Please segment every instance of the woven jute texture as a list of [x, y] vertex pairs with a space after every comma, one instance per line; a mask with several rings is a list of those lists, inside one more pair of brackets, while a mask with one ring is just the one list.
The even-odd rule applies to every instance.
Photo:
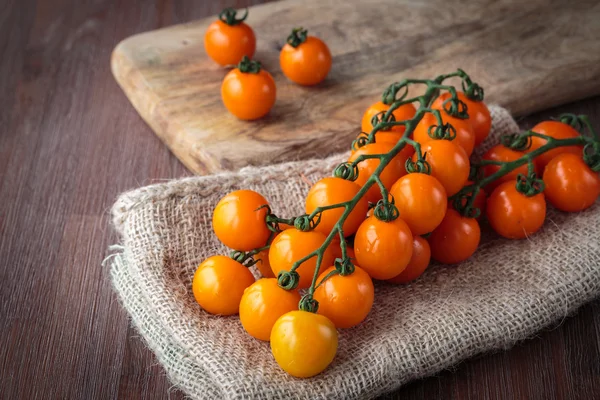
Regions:
[[[456, 266], [432, 265], [419, 280], [400, 287], [377, 282], [375, 303], [367, 321], [354, 328], [340, 331], [339, 346], [335, 360], [325, 372], [311, 379], [294, 379], [280, 370], [273, 359], [268, 343], [255, 340], [245, 333], [237, 317], [220, 317], [206, 314], [194, 300], [191, 290], [191, 281], [196, 268], [208, 256], [228, 253], [212, 233], [211, 213], [219, 198], [230, 191], [244, 188], [258, 191], [268, 199], [277, 214], [286, 217], [303, 213], [303, 199], [309, 188], [301, 173], [312, 182], [330, 174], [336, 164], [348, 156], [344, 154], [322, 160], [303, 161], [261, 168], [247, 168], [235, 173], [189, 178], [145, 187], [121, 195], [112, 210], [114, 225], [123, 240], [110, 259], [110, 270], [114, 286], [133, 323], [175, 384], [191, 397], [199, 399], [236, 398], [281, 398], [338, 399], [370, 398], [395, 389], [413, 379], [430, 375], [478, 353], [508, 347], [567, 315], [600, 293], [600, 204], [582, 213], [566, 214], [549, 209], [546, 224], [542, 230], [526, 240], [509, 241], [488, 233], [483, 236], [481, 246], [471, 259]], [[502, 134], [517, 131], [516, 123], [505, 110], [492, 106], [493, 132], [488, 144]]]

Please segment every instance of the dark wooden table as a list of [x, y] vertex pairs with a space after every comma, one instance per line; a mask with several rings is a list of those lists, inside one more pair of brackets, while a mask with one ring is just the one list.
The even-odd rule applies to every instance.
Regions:
[[[217, 13], [225, 5], [245, 6], [246, 2], [180, 0], [129, 1], [105, 0], [4, 0], [0, 6], [0, 291], [0, 397], [4, 399], [42, 399], [183, 398], [183, 394], [172, 387], [163, 370], [135, 332], [112, 289], [107, 270], [100, 265], [109, 245], [119, 240], [109, 224], [108, 210], [119, 192], [163, 179], [190, 175], [142, 121], [113, 80], [108, 66], [111, 49], [122, 39], [132, 34]], [[560, 398], [600, 399], [600, 302], [582, 307], [573, 317], [506, 352], [500, 352], [464, 362], [451, 371], [406, 386], [388, 398], [518, 398], [539, 399]], [[596, 128], [600, 130], [600, 97], [568, 105], [526, 118], [522, 124], [529, 125], [541, 118], [566, 111], [590, 114]]]

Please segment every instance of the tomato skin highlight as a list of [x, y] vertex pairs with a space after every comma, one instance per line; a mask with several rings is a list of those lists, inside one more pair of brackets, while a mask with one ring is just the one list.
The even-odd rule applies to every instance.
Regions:
[[238, 118], [244, 120], [255, 120], [263, 117], [270, 111], [274, 104], [276, 99], [276, 85], [274, 80], [270, 73], [262, 68], [258, 73], [242, 72], [236, 67], [226, 75], [222, 83], [221, 90], [222, 101], [229, 112]]
[[420, 236], [415, 236], [413, 240], [413, 250], [411, 258], [407, 267], [398, 275], [386, 281], [396, 284], [404, 284], [415, 280], [421, 276], [429, 265], [431, 257], [431, 251], [430, 246], [426, 239], [425, 239]]
[[[373, 129], [373, 126], [371, 122], [372, 118], [378, 113], [386, 111], [391, 107], [380, 101], [371, 105], [365, 112], [362, 118], [361, 126], [361, 130], [367, 134], [370, 134]], [[396, 121], [403, 121], [412, 119], [416, 113], [416, 109], [412, 102], [399, 107], [392, 113]], [[389, 131], [380, 131], [376, 133], [376, 142], [378, 142], [377, 137], [381, 134], [391, 132], [398, 132], [401, 136], [405, 131], [405, 127], [401, 125], [391, 127]]]
[[[431, 168], [431, 175], [439, 181], [443, 186], [446, 192], [447, 196], [452, 196], [460, 191], [468, 180], [470, 169], [470, 161], [464, 149], [451, 141], [445, 140], [433, 140], [426, 143], [422, 146], [421, 150], [425, 155], [425, 159], [429, 164]], [[417, 154], [414, 154], [412, 158], [415, 163], [418, 159]]]
[[[575, 138], [580, 136], [579, 132], [567, 124], [557, 121], [543, 121], [534, 126], [531, 130], [534, 132], [546, 135], [556, 139], [564, 139]], [[548, 151], [536, 157], [534, 160], [540, 173], [543, 173], [545, 167], [551, 160], [560, 154], [568, 153], [582, 156], [583, 148], [582, 146], [562, 146]], [[529, 153], [534, 151], [546, 144], [547, 140], [539, 137], [531, 136], [531, 147], [525, 151]]]
[[313, 86], [323, 81], [329, 73], [332, 63], [332, 57], [328, 46], [320, 39], [314, 36], [308, 36], [304, 42], [295, 47], [286, 42], [280, 53], [280, 64], [282, 71], [287, 78], [298, 84], [306, 86]]
[[[469, 116], [468, 120], [472, 125], [475, 136], [475, 146], [479, 145], [486, 139], [490, 132], [492, 123], [490, 112], [486, 104], [482, 101], [480, 102], [469, 99], [464, 92], [457, 91], [457, 98], [462, 101], [467, 105], [467, 112]], [[451, 93], [445, 92], [438, 97], [432, 104], [430, 108], [445, 111], [443, 107], [443, 102], [451, 97]]]
[[456, 264], [466, 260], [475, 252], [479, 244], [481, 235], [479, 224], [476, 219], [461, 216], [456, 210], [450, 208], [440, 225], [432, 232], [428, 239], [431, 249], [431, 257], [442, 264]]
[[222, 66], [238, 64], [244, 56], [251, 58], [254, 54], [256, 46], [256, 39], [253, 30], [244, 22], [231, 26], [221, 20], [217, 20], [209, 25], [204, 37], [204, 44], [207, 55], [218, 64]]

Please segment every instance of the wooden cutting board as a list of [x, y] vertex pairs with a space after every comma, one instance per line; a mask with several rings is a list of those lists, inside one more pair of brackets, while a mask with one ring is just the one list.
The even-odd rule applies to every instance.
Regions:
[[[213, 63], [204, 53], [203, 36], [211, 18], [140, 34], [124, 40], [114, 50], [111, 63], [114, 76], [142, 117], [180, 160], [193, 172], [200, 174], [326, 155], [345, 149], [359, 132], [362, 113], [369, 104], [378, 100], [383, 89], [392, 82], [409, 77], [430, 77], [462, 68], [486, 89], [486, 101], [506, 106], [517, 116], [600, 93], [600, 3], [596, 1], [485, 0], [481, 1], [435, 0], [420, 1], [410, 0], [312, 0], [298, 1], [287, 0], [253, 7], [246, 22], [254, 28], [257, 38], [256, 58], [274, 75], [277, 85], [277, 101], [267, 118], [252, 122], [239, 121], [227, 112], [220, 100], [220, 84], [227, 71]], [[333, 55], [333, 65], [329, 77], [319, 87], [305, 88], [291, 83], [282, 75], [278, 61], [279, 51], [291, 29], [300, 25], [326, 41]]]

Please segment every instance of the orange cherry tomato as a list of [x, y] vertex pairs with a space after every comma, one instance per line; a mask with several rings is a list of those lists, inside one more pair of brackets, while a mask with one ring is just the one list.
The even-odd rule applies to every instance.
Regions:
[[244, 251], [248, 251], [262, 247], [266, 245], [271, 232], [268, 228], [265, 220], [267, 213], [267, 209], [261, 207], [269, 204], [263, 196], [256, 192], [249, 190], [239, 190], [230, 193], [221, 199], [216, 206], [213, 213], [212, 225], [217, 238], [226, 246], [236, 250]]
[[568, 212], [577, 212], [588, 208], [594, 204], [596, 200], [600, 195], [600, 178], [598, 174], [589, 168], [580, 155], [568, 153], [564, 153], [557, 156], [546, 165], [543, 176], [543, 180], [545, 184], [544, 194], [549, 202], [555, 207], [560, 210]]
[[516, 190], [516, 181], [508, 181], [501, 184], [495, 189], [487, 200], [486, 213], [489, 223], [496, 232], [502, 236], [511, 239], [522, 239], [534, 233], [540, 229], [544, 223], [546, 212], [546, 201], [543, 193], [528, 197]]
[[[334, 260], [339, 258], [341, 259], [342, 258], [342, 254], [340, 244], [339, 236], [335, 236], [330, 244], [329, 248], [331, 249]], [[347, 257], [348, 257], [353, 260], [353, 264], [355, 264], [355, 256], [352, 244], [351, 243], [347, 243], [346, 254], [347, 252]]]
[[314, 36], [306, 36], [307, 30], [295, 29], [290, 36], [280, 52], [280, 64], [282, 71], [287, 78], [298, 84], [308, 86], [316, 85], [325, 79], [330, 70], [332, 62], [332, 57], [328, 47], [322, 40]]
[[255, 258], [258, 261], [255, 265], [261, 274], [263, 278], [274, 278], [276, 277], [273, 272], [270, 265], [268, 255], [270, 250], [266, 249], [267, 250], [263, 250], [256, 255]]
[[[456, 136], [452, 141], [463, 148], [469, 157], [473, 151], [475, 143], [475, 134], [472, 125], [468, 120], [452, 117], [444, 112], [441, 112], [443, 124], [449, 123], [456, 131]], [[435, 139], [429, 135], [429, 131], [430, 127], [438, 125], [438, 121], [434, 115], [430, 113], [426, 113], [414, 129], [413, 134], [413, 139], [421, 144], [424, 144]], [[431, 132], [433, 136], [435, 128], [431, 128]]]
[[447, 205], [447, 194], [442, 184], [435, 178], [429, 175], [421, 173], [411, 173], [399, 179], [393, 186], [390, 193], [395, 199], [395, 204], [400, 213], [400, 217], [405, 221], [414, 235], [420, 235], [428, 233], [432, 231], [440, 224], [446, 213]]
[[[269, 261], [275, 277], [281, 271], [289, 271], [295, 262], [301, 259], [319, 248], [324, 243], [326, 238], [322, 233], [314, 231], [303, 232], [292, 228], [282, 232], [272, 241], [269, 251]], [[316, 267], [317, 257], [312, 257], [300, 265], [296, 270], [300, 277], [298, 289], [308, 288], [312, 282], [313, 277]], [[334, 259], [331, 249], [327, 248], [322, 256], [321, 271], [333, 263]]]
[[266, 115], [270, 110], [274, 104], [276, 99], [276, 87], [275, 82], [270, 74], [259, 66], [256, 62], [243, 59], [239, 66], [228, 73], [223, 80], [221, 88], [221, 94], [223, 102], [228, 111], [240, 119], [245, 120], [253, 120], [258, 119]]
[[232, 315], [238, 313], [240, 301], [245, 289], [255, 282], [253, 275], [247, 268], [238, 262], [226, 256], [218, 255], [210, 257], [200, 264], [194, 276], [192, 284], [192, 290], [195, 298], [199, 305], [206, 311], [212, 314], [225, 315]]
[[239, 309], [239, 313], [240, 321], [245, 330], [252, 336], [260, 340], [269, 341], [272, 328], [277, 319], [288, 312], [296, 310], [300, 301], [300, 294], [295, 290], [288, 291], [279, 287], [276, 279], [271, 278], [269, 279], [260, 279], [254, 283], [245, 290], [240, 302]]
[[[492, 122], [489, 109], [483, 101], [476, 101], [468, 98], [465, 93], [459, 91], [457, 94], [457, 98], [462, 101], [467, 105], [467, 112], [469, 116], [468, 120], [473, 127], [475, 135], [475, 146], [477, 146], [483, 142], [487, 137], [491, 129]], [[432, 104], [430, 108], [440, 110], [444, 110], [443, 105], [444, 102], [451, 97], [451, 93], [445, 92], [438, 97]]]
[[430, 245], [432, 258], [443, 264], [456, 264], [469, 258], [476, 250], [479, 244], [481, 234], [479, 225], [476, 219], [461, 216], [457, 210], [449, 208], [442, 222], [431, 234], [428, 239]]
[[390, 279], [400, 274], [407, 266], [412, 256], [413, 244], [413, 236], [407, 224], [400, 218], [387, 222], [381, 221], [374, 216], [370, 216], [364, 221], [359, 228], [356, 234], [354, 242], [354, 250], [358, 265], [368, 273], [373, 279]]
[[219, 19], [210, 24], [205, 34], [204, 39], [205, 50], [209, 57], [222, 66], [238, 64], [244, 56], [252, 57], [255, 51], [256, 45], [256, 39], [253, 31], [247, 24], [242, 21], [247, 17], [247, 13], [242, 19], [237, 19], [235, 10], [231, 9], [226, 9], [219, 15]]
[[[316, 290], [313, 297], [319, 304], [318, 314], [322, 314], [331, 320], [337, 328], [349, 328], [357, 325], [363, 321], [369, 313], [372, 307], [374, 299], [374, 287], [370, 276], [363, 270], [359, 267], [355, 266], [355, 271], [351, 274], [344, 276], [337, 274], [330, 277], [321, 284]], [[318, 279], [318, 282], [322, 282], [326, 275], [335, 270], [335, 267], [330, 267], [322, 273]]]
[[[446, 191], [447, 196], [451, 196], [457, 193], [464, 186], [468, 179], [470, 170], [470, 163], [469, 158], [464, 150], [458, 145], [448, 140], [433, 140], [422, 145], [421, 150], [425, 155], [425, 159], [429, 164], [431, 168], [431, 176], [435, 177], [443, 186]], [[413, 162], [418, 160], [417, 154], [413, 154]]]
[[[379, 176], [382, 182], [388, 191], [391, 187], [398, 179], [406, 174], [405, 164], [407, 159], [411, 156], [414, 150], [411, 146], [405, 146], [389, 163]], [[359, 148], [356, 152], [352, 153], [348, 161], [352, 162], [362, 155], [385, 154], [389, 152], [394, 146], [394, 144], [388, 143], [372, 143]], [[358, 178], [354, 182], [362, 187], [371, 176], [380, 164], [379, 159], [368, 159], [357, 164], [359, 172]], [[368, 201], [375, 203], [382, 198], [381, 191], [378, 185], [375, 182], [369, 189], [365, 195]]]
[[334, 323], [324, 316], [305, 311], [292, 311], [285, 314], [278, 319], [272, 329], [270, 338], [271, 350], [274, 357], [279, 366], [290, 375], [300, 378], [308, 378], [323, 372], [333, 360], [337, 351], [338, 341], [338, 336]]
[[[354, 182], [335, 177], [328, 177], [320, 180], [312, 186], [307, 196], [305, 209], [307, 214], [310, 214], [319, 207], [336, 204], [352, 200], [361, 188]], [[363, 196], [349, 214], [343, 225], [343, 232], [345, 236], [349, 236], [355, 233], [359, 226], [365, 218], [368, 208], [368, 200]], [[315, 228], [316, 231], [329, 234], [344, 212], [344, 207], [339, 207], [322, 212], [321, 221]]]
[[[498, 144], [487, 151], [482, 157], [483, 160], [488, 160], [506, 162], [514, 161], [524, 156], [524, 152], [513, 150], [500, 144]], [[526, 176], [528, 175], [528, 165], [524, 164], [489, 184], [486, 188], [487, 188], [491, 191], [501, 183], [503, 182], [516, 180], [518, 174], [522, 174]], [[500, 169], [500, 165], [485, 165], [483, 169], [484, 176], [487, 177], [495, 173]], [[537, 168], [534, 164], [536, 174], [537, 172]]]
[[[575, 138], [579, 136], [579, 132], [569, 125], [558, 121], [544, 121], [531, 128], [532, 131], [552, 137], [556, 139], [562, 139]], [[565, 146], [550, 150], [536, 157], [535, 161], [540, 172], [543, 173], [545, 166], [557, 155], [566, 153], [575, 154], [581, 156], [582, 154], [582, 146]], [[530, 148], [526, 152], [531, 152], [541, 147], [546, 144], [547, 140], [537, 137], [531, 137], [532, 143]]]
[[[380, 101], [379, 102], [372, 104], [366, 111], [363, 116], [361, 126], [362, 131], [368, 134], [372, 131], [373, 127], [371, 122], [373, 117], [378, 113], [386, 111], [391, 107]], [[403, 121], [412, 119], [416, 115], [416, 110], [413, 104], [409, 103], [399, 107], [392, 113], [396, 121]], [[391, 127], [390, 131], [403, 133], [406, 128], [402, 125]], [[376, 135], [376, 143], [380, 133], [389, 132], [389, 131], [379, 131]]]
[[420, 236], [415, 236], [413, 239], [413, 250], [411, 258], [407, 267], [397, 276], [388, 280], [388, 282], [399, 284], [404, 284], [413, 281], [422, 275], [430, 263], [431, 255], [430, 245], [425, 239]]

